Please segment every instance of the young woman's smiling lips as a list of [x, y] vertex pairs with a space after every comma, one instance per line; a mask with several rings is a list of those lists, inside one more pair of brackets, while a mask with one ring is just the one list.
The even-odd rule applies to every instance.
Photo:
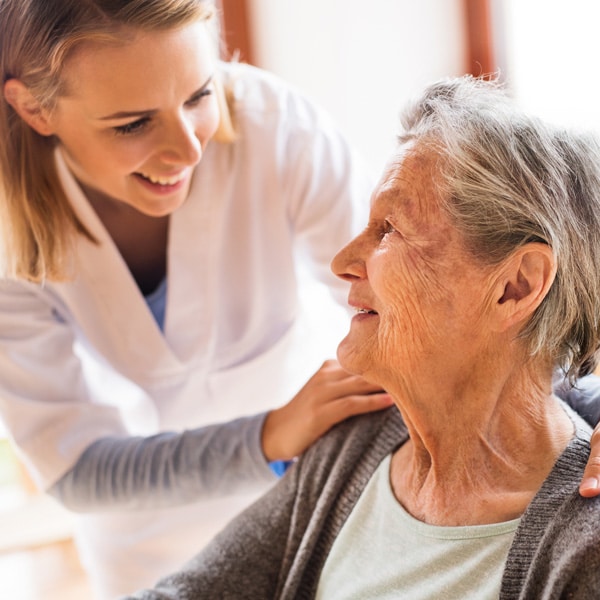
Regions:
[[189, 177], [191, 171], [190, 169], [186, 169], [175, 175], [167, 176], [161, 176], [139, 173], [134, 173], [133, 176], [148, 190], [156, 194], [165, 195], [177, 192], [185, 186]]

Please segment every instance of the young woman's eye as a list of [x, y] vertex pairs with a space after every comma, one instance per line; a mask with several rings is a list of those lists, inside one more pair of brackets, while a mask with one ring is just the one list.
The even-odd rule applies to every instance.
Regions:
[[205, 89], [192, 96], [186, 103], [186, 105], [193, 107], [199, 104], [203, 97], [209, 96], [213, 93], [213, 89]]
[[114, 127], [113, 129], [117, 135], [129, 135], [141, 132], [146, 127], [149, 122], [149, 117], [144, 117], [137, 120], [126, 124]]

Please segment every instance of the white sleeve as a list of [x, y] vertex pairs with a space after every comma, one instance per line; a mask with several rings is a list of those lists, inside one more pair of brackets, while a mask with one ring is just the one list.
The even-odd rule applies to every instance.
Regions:
[[573, 386], [564, 378], [555, 377], [554, 384], [554, 392], [577, 412], [594, 428], [600, 421], [600, 377], [594, 374], [591, 374], [579, 379]]
[[301, 97], [296, 100], [301, 105], [295, 109], [301, 113], [297, 128], [291, 131], [287, 148], [283, 179], [290, 218], [298, 243], [314, 276], [328, 287], [338, 302], [346, 308], [347, 294], [347, 285], [331, 273], [330, 264], [334, 255], [367, 225], [371, 194], [374, 188], [375, 178], [362, 159], [335, 127], [330, 118], [319, 109], [307, 104], [303, 106]]
[[64, 322], [40, 286], [11, 280], [0, 280], [0, 414], [3, 421], [38, 486], [43, 490], [65, 473], [75, 462], [77, 458], [92, 441], [102, 436], [127, 434], [118, 410], [113, 407], [91, 402], [80, 362], [74, 351], [74, 335], [70, 325]]
[[80, 362], [73, 350], [74, 336], [70, 326], [57, 315], [50, 301], [29, 284], [0, 280], [0, 409], [3, 420], [38, 485], [51, 493], [71, 509], [92, 511], [109, 509], [166, 506], [252, 488], [276, 480], [262, 453], [260, 437], [265, 414], [180, 433], [163, 433], [148, 437], [130, 437], [117, 408], [93, 402], [88, 392]]

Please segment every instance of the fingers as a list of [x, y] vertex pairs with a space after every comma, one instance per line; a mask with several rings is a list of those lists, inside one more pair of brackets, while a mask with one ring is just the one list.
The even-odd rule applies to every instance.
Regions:
[[386, 408], [393, 404], [391, 397], [382, 391], [380, 386], [370, 384], [358, 376], [349, 374], [334, 359], [325, 362], [289, 403], [268, 413], [263, 426], [262, 437], [263, 452], [268, 460], [289, 459], [299, 454], [337, 423], [349, 417]]
[[337, 397], [359, 395], [373, 394], [377, 392], [383, 392], [381, 386], [369, 382], [358, 376], [348, 376], [348, 377], [337, 382], [332, 388], [336, 390]]
[[267, 460], [277, 460], [293, 458], [301, 453], [337, 423], [353, 416], [386, 408], [393, 404], [391, 397], [385, 393], [349, 396], [334, 400], [314, 402], [304, 401], [298, 397], [286, 405], [269, 413], [265, 420], [262, 433], [262, 444], [263, 452]]
[[371, 412], [379, 411], [392, 406], [394, 402], [391, 396], [385, 392], [373, 393], [375, 394], [346, 396], [330, 403], [324, 409], [328, 413], [325, 420], [331, 423], [331, 425], [350, 417]]
[[324, 362], [320, 368], [311, 379], [309, 383], [313, 386], [317, 386], [331, 399], [357, 394], [369, 394], [383, 391], [380, 385], [374, 384], [367, 381], [360, 376], [352, 374], [343, 369], [336, 360], [329, 360]]
[[590, 455], [579, 489], [581, 495], [590, 498], [600, 495], [600, 425], [598, 425], [594, 431], [591, 440], [591, 450]]

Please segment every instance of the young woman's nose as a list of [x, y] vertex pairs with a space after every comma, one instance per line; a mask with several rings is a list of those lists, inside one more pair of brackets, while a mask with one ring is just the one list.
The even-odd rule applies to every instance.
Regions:
[[196, 123], [183, 115], [169, 122], [163, 144], [164, 148], [162, 154], [162, 159], [165, 163], [188, 166], [197, 164], [200, 160], [202, 156], [202, 145], [196, 133]]

